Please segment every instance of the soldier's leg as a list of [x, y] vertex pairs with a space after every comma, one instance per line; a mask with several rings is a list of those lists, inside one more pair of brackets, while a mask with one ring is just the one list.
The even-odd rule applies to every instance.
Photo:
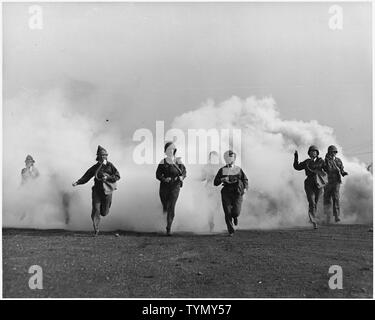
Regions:
[[331, 184], [329, 184], [324, 187], [323, 203], [324, 207], [324, 215], [325, 213], [327, 223], [330, 223], [330, 214], [332, 206], [332, 200], [331, 202], [332, 196], [332, 189]]
[[209, 207], [208, 216], [208, 221], [209, 231], [212, 232], [214, 228], [214, 218], [216, 209], [215, 196], [212, 191], [208, 190], [207, 189], [207, 194]]
[[[315, 186], [314, 187], [314, 214], [316, 222], [317, 223], [317, 211], [319, 200], [320, 200], [323, 193], [323, 188], [319, 188]], [[315, 229], [318, 226], [316, 225], [318, 224], [314, 224]]]
[[168, 193], [166, 189], [164, 188], [160, 188], [159, 190], [159, 194], [162, 205], [163, 210], [163, 214], [166, 214], [167, 212], [168, 197]]
[[233, 218], [238, 218], [240, 214], [242, 206], [242, 202], [243, 198], [241, 195], [236, 195], [234, 199], [233, 200], [232, 215]]
[[335, 185], [333, 191], [333, 214], [335, 218], [335, 221], [338, 222], [340, 221], [340, 203], [339, 205], [340, 199], [340, 194], [339, 196], [340, 188], [340, 184], [338, 183], [336, 184]]
[[167, 228], [167, 233], [170, 234], [172, 224], [174, 219], [175, 213], [175, 206], [179, 195], [180, 187], [175, 187], [177, 188], [173, 188], [170, 192], [170, 195], [168, 200], [167, 209], [167, 225], [166, 230]]
[[107, 195], [103, 194], [101, 200], [101, 209], [100, 213], [103, 217], [107, 215], [108, 215], [110, 207], [111, 207], [112, 199], [112, 194]]
[[214, 229], [214, 219], [215, 211], [211, 208], [209, 212], [208, 220], [209, 230], [211, 233]]
[[314, 227], [316, 223], [315, 210], [315, 195], [313, 186], [312, 186], [308, 183], [305, 180], [305, 191], [308, 202], [309, 208], [308, 212], [309, 216], [310, 222], [314, 224]]
[[222, 204], [225, 216], [225, 220], [229, 234], [233, 234], [234, 233], [234, 229], [233, 227], [231, 210], [232, 206], [232, 200], [229, 194], [223, 193], [221, 193], [222, 199]]
[[92, 209], [91, 218], [93, 222], [93, 224], [94, 230], [96, 234], [99, 232], [100, 214], [100, 209], [101, 201], [100, 197], [96, 191], [94, 190], [96, 189], [92, 189]]
[[62, 201], [64, 216], [65, 224], [69, 224], [70, 218], [69, 212], [70, 200], [70, 194], [66, 192], [62, 192]]

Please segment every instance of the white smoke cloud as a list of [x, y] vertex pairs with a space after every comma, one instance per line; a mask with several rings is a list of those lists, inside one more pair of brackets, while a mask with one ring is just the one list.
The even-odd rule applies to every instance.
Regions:
[[[94, 163], [97, 144], [103, 145], [109, 152], [109, 160], [117, 167], [121, 176], [109, 215], [102, 220], [102, 230], [164, 231], [165, 223], [158, 194], [159, 185], [155, 175], [156, 165], [136, 165], [132, 158], [134, 145], [124, 144], [120, 124], [106, 127], [83, 112], [76, 112], [66, 97], [58, 89], [41, 96], [36, 93], [26, 93], [14, 99], [4, 101], [3, 124], [4, 131], [3, 160], [3, 227], [58, 228], [81, 230], [91, 230], [91, 190], [92, 181], [83, 186], [72, 188], [71, 183], [79, 178]], [[332, 129], [316, 122], [288, 121], [282, 119], [272, 98], [257, 99], [253, 96], [245, 100], [234, 97], [217, 105], [209, 100], [204, 106], [175, 118], [171, 127], [184, 130], [193, 129], [242, 129], [241, 164], [249, 179], [250, 189], [244, 200], [240, 221], [240, 228], [266, 228], [289, 227], [307, 225], [307, 203], [303, 189], [304, 173], [293, 170], [292, 163], [294, 149], [299, 150], [301, 161], [310, 144], [317, 144], [323, 156], [328, 145], [337, 144]], [[174, 230], [200, 232], [208, 232], [208, 214], [215, 208], [216, 231], [225, 230], [218, 187], [217, 198], [208, 198], [203, 184], [199, 179], [201, 166], [187, 164], [188, 175], [176, 206], [176, 218], [173, 226]], [[372, 176], [358, 160], [341, 157], [349, 174], [345, 179], [341, 190], [343, 222], [360, 223], [372, 221]], [[20, 187], [20, 173], [27, 153], [32, 155], [41, 174], [40, 178], [27, 186]]]
[[[242, 132], [242, 143], [241, 154], [242, 166], [249, 179], [250, 189], [244, 201], [241, 217], [241, 225], [247, 228], [269, 228], [298, 226], [307, 224], [307, 202], [303, 188], [304, 173], [296, 171], [292, 167], [294, 150], [298, 150], [300, 161], [306, 158], [309, 145], [316, 144], [320, 150], [320, 156], [324, 157], [328, 146], [334, 144], [341, 150], [334, 135], [332, 128], [321, 125], [316, 121], [305, 122], [296, 120], [288, 121], [281, 118], [273, 98], [257, 99], [253, 97], [243, 100], [233, 97], [215, 106], [212, 100], [199, 109], [185, 114], [175, 119], [173, 126], [184, 129], [195, 128], [240, 128]], [[345, 178], [341, 191], [343, 222], [362, 223], [372, 221], [372, 175], [366, 170], [366, 166], [355, 159], [348, 159], [344, 155], [340, 155], [350, 175]]]

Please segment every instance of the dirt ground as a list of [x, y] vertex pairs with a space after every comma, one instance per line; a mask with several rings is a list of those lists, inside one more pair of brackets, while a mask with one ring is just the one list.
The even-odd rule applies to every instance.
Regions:
[[[321, 227], [317, 230], [302, 228], [279, 230], [238, 230], [233, 239], [223, 234], [201, 235], [178, 233], [170, 237], [155, 233], [132, 233], [123, 231], [103, 233], [95, 238], [91, 233], [57, 230], [3, 229], [3, 298], [18, 297], [60, 297], [133, 298], [137, 297], [180, 298], [274, 298], [278, 297], [325, 298], [371, 298], [373, 290], [373, 277], [372, 254], [373, 234], [370, 225], [332, 225]], [[343, 290], [330, 290], [328, 284], [330, 275], [328, 271], [331, 265], [340, 265], [343, 271]], [[28, 285], [31, 275], [28, 271], [31, 265], [40, 265], [43, 271], [43, 289], [31, 290]]]

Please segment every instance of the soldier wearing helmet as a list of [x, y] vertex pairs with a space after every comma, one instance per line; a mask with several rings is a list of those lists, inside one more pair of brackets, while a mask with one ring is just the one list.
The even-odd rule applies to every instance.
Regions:
[[242, 169], [235, 165], [236, 155], [232, 150], [230, 150], [224, 153], [224, 158], [226, 165], [219, 170], [214, 179], [214, 185], [217, 186], [222, 185], [223, 187], [221, 191], [222, 204], [225, 216], [225, 220], [229, 236], [233, 236], [235, 231], [233, 225], [237, 226], [242, 204], [243, 196], [248, 188], [248, 179]]
[[324, 189], [324, 211], [327, 219], [327, 223], [330, 223], [330, 212], [332, 207], [333, 215], [335, 218], [335, 222], [340, 222], [340, 213], [339, 196], [340, 186], [342, 182], [342, 177], [343, 177], [349, 174], [344, 171], [344, 167], [342, 161], [337, 156], [338, 150], [336, 146], [332, 145], [328, 147], [327, 153], [325, 157], [325, 165], [328, 176], [328, 183]]
[[91, 217], [93, 222], [94, 232], [94, 236], [98, 235], [99, 231], [100, 216], [106, 216], [109, 212], [112, 201], [112, 193], [116, 188], [116, 183], [120, 178], [119, 172], [111, 162], [107, 161], [108, 153], [102, 146], [98, 146], [96, 159], [97, 163], [87, 170], [87, 171], [80, 179], [73, 183], [73, 187], [79, 185], [87, 183], [90, 179], [94, 177], [94, 185], [92, 188], [92, 210]]
[[313, 225], [314, 229], [318, 227], [316, 215], [317, 209], [317, 205], [321, 196], [322, 192], [322, 188], [317, 185], [316, 178], [316, 172], [323, 170], [325, 164], [323, 159], [319, 157], [319, 150], [315, 145], [311, 145], [308, 150], [309, 158], [300, 163], [298, 160], [298, 153], [299, 152], [295, 151], [294, 156], [294, 161], [293, 165], [294, 169], [300, 171], [305, 169], [306, 178], [304, 182], [304, 187], [309, 206], [309, 217], [310, 221]]
[[35, 179], [39, 177], [39, 173], [38, 169], [34, 166], [35, 161], [31, 155], [27, 155], [26, 159], [25, 160], [25, 168], [22, 169], [21, 172], [22, 181], [21, 182], [22, 185], [26, 184], [27, 182]]

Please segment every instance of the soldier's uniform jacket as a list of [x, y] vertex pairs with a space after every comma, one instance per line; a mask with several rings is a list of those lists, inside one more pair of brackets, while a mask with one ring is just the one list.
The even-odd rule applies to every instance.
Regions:
[[27, 168], [23, 168], [21, 171], [22, 180], [22, 184], [24, 184], [28, 181], [34, 179], [35, 179], [39, 176], [39, 172], [37, 168], [33, 166], [29, 169]]
[[335, 157], [333, 158], [328, 156], [328, 153], [325, 158], [325, 170], [328, 174], [328, 182], [331, 183], [341, 183], [342, 181], [341, 177], [344, 173], [344, 167], [342, 162], [340, 158]]
[[111, 162], [107, 161], [106, 165], [105, 163], [101, 164], [98, 162], [90, 168], [87, 171], [77, 182], [77, 184], [84, 184], [88, 182], [92, 177], [96, 177], [94, 179], [94, 188], [97, 190], [103, 191], [104, 190], [103, 186], [103, 182], [102, 179], [104, 175], [107, 175], [107, 181], [113, 183], [114, 183], [120, 179], [120, 175], [118, 171], [115, 167]]
[[314, 181], [316, 171], [319, 171], [323, 169], [325, 170], [325, 163], [323, 159], [319, 157], [318, 156], [315, 160], [315, 161], [309, 158], [299, 163], [297, 158], [294, 159], [293, 168], [299, 171], [304, 170], [308, 181]]
[[[244, 189], [248, 189], [248, 178], [240, 167], [234, 165], [232, 166], [227, 165], [221, 168], [220, 168], [215, 177], [214, 182], [214, 186], [218, 186], [223, 183], [223, 187], [221, 191], [223, 193], [238, 194], [243, 195]], [[223, 177], [228, 177], [230, 182], [229, 183], [220, 181]]]
[[[182, 182], [179, 178], [180, 176], [184, 178], [186, 177], [186, 169], [184, 165], [181, 161], [177, 160], [174, 164], [167, 162], [165, 157], [159, 164], [156, 171], [156, 177], [160, 182], [160, 186], [161, 188], [168, 187], [173, 187], [178, 186], [182, 187], [183, 183]], [[169, 182], [166, 181], [166, 178], [171, 178], [171, 181]]]

